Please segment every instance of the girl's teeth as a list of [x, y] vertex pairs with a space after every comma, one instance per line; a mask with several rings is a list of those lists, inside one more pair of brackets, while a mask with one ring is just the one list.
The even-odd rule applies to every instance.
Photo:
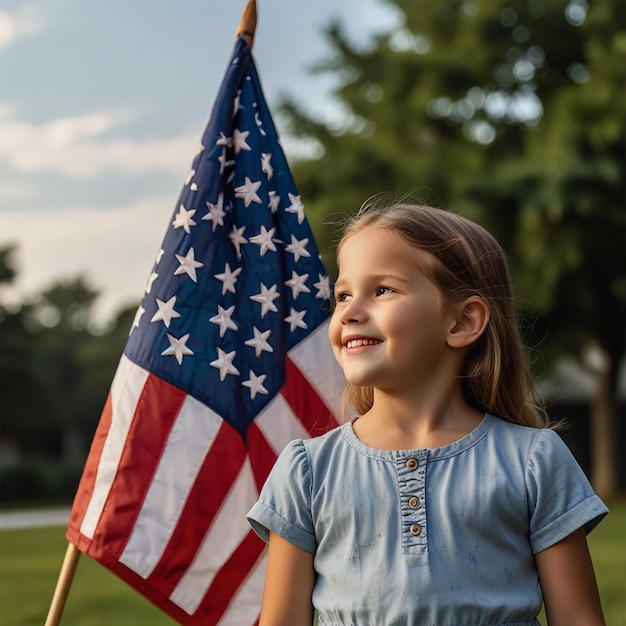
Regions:
[[352, 340], [348, 342], [347, 341], [346, 347], [349, 348], [354, 348], [366, 345], [374, 345], [378, 342], [377, 341], [369, 339], [359, 339], [355, 340]]

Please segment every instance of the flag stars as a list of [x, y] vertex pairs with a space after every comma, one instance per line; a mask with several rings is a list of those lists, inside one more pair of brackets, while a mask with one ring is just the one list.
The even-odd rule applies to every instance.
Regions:
[[301, 200], [301, 197], [290, 193], [288, 194], [291, 205], [285, 209], [286, 212], [293, 213], [297, 214], [298, 224], [301, 225], [305, 218], [304, 211], [304, 206]]
[[233, 136], [233, 144], [236, 155], [242, 150], [247, 151], [251, 151], [251, 148], [246, 141], [251, 131], [241, 131], [235, 128]]
[[305, 284], [309, 277], [309, 274], [298, 275], [295, 271], [292, 271], [292, 276], [290, 280], [285, 281], [285, 285], [291, 289], [293, 298], [296, 300], [300, 293], [310, 293], [311, 290]]
[[225, 310], [222, 306], [218, 305], [218, 314], [210, 318], [211, 323], [219, 325], [220, 329], [220, 337], [224, 336], [227, 330], [232, 330], [237, 331], [238, 329], [237, 324], [230, 318], [235, 310], [235, 304]]
[[190, 336], [189, 332], [178, 339], [169, 333], [167, 333], [167, 337], [171, 345], [161, 353], [161, 356], [174, 355], [179, 365], [182, 365], [184, 356], [191, 356], [195, 354], [193, 352], [186, 344]]
[[319, 299], [328, 300], [331, 298], [331, 293], [329, 277], [326, 275], [318, 274], [318, 282], [314, 283], [314, 286], [318, 291], [315, 297]]
[[260, 285], [260, 293], [249, 297], [250, 299], [261, 304], [261, 317], [262, 319], [269, 311], [276, 312], [279, 311], [273, 301], [280, 297], [280, 295], [277, 291], [277, 286], [273, 285], [269, 290], [262, 282]]
[[181, 317], [180, 313], [176, 312], [174, 308], [177, 298], [178, 297], [174, 296], [165, 302], [156, 297], [156, 302], [158, 309], [152, 317], [150, 322], [164, 321], [163, 322], [168, 329], [172, 319]]
[[229, 239], [235, 248], [237, 252], [237, 257], [240, 258], [241, 256], [241, 245], [247, 244], [248, 240], [243, 236], [243, 232], [244, 232], [246, 228], [245, 226], [237, 228], [234, 224], [232, 230], [229, 235]]
[[247, 387], [250, 391], [251, 398], [253, 401], [258, 393], [265, 395], [268, 395], [268, 390], [262, 385], [267, 377], [266, 373], [259, 376], [257, 376], [251, 369], [249, 373], [250, 377], [249, 380], [242, 382], [242, 386]]
[[268, 180], [272, 179], [273, 173], [273, 168], [271, 164], [271, 157], [272, 157], [271, 153], [261, 153], [261, 164], [262, 172], [266, 174]]
[[218, 158], [220, 165], [220, 175], [222, 175], [227, 167], [234, 165], [235, 161], [233, 160], [228, 160], [226, 156], [226, 150], [224, 147], [221, 154]]
[[145, 311], [144, 307], [140, 305], [137, 310], [134, 317], [129, 334], [130, 335], [134, 329], [135, 328], [139, 326], [141, 318], [145, 312]]
[[219, 347], [217, 348], [218, 354], [218, 358], [210, 363], [211, 366], [220, 370], [220, 380], [224, 381], [227, 375], [232, 375], [239, 376], [239, 372], [232, 362], [236, 355], [236, 351], [226, 353]]
[[152, 287], [154, 283], [157, 279], [159, 275], [158, 273], [153, 271], [150, 275], [147, 281], [145, 288], [145, 293], [148, 294], [151, 292]]
[[196, 209], [188, 210], [186, 209], [183, 204], [180, 204], [179, 211], [175, 217], [173, 224], [175, 229], [182, 227], [188, 235], [190, 232], [190, 227], [198, 224], [192, 219], [196, 212]]
[[195, 173], [195, 169], [191, 169], [187, 175], [186, 179], [185, 180], [184, 185], [187, 186], [191, 181], [196, 172]]
[[276, 228], [272, 228], [268, 231], [264, 225], [262, 225], [261, 230], [259, 234], [250, 238], [250, 242], [255, 244], [260, 247], [260, 256], [264, 256], [265, 253], [269, 250], [276, 252], [277, 250], [276, 246], [274, 242], [273, 238]]
[[226, 214], [223, 208], [223, 192], [218, 195], [217, 203], [213, 204], [207, 201], [206, 204], [208, 209], [208, 213], [202, 217], [202, 220], [212, 221], [212, 230], [214, 233], [218, 225], [223, 227], [224, 223], [224, 218]]
[[234, 271], [230, 269], [229, 263], [225, 263], [225, 268], [223, 273], [217, 274], [214, 277], [223, 282], [222, 289], [222, 294], [223, 296], [227, 291], [236, 294], [235, 286], [238, 276], [241, 272], [243, 268], [236, 268]]
[[257, 193], [256, 193], [261, 186], [261, 181], [252, 181], [246, 175], [244, 185], [235, 188], [235, 196], [244, 200], [245, 207], [248, 207], [252, 202], [261, 203], [261, 200]]
[[297, 328], [307, 329], [308, 327], [303, 319], [306, 313], [306, 310], [301, 311], [297, 311], [290, 306], [290, 315], [283, 319], [285, 322], [289, 323], [290, 327], [290, 332], [294, 333], [292, 332]]
[[285, 250], [293, 254], [296, 262], [302, 257], [310, 257], [310, 254], [306, 248], [306, 247], [310, 239], [306, 238], [298, 241], [292, 233], [291, 238], [291, 243], [286, 246]]
[[227, 136], [222, 132], [219, 133], [219, 138], [216, 140], [215, 144], [219, 146], [233, 147], [232, 146], [232, 137], [228, 136]]
[[195, 260], [195, 255], [193, 247], [190, 247], [186, 255], [182, 256], [177, 254], [175, 255], [180, 264], [180, 266], [175, 270], [174, 275], [188, 274], [188, 275], [193, 281], [197, 283], [197, 278], [196, 269], [203, 267], [204, 264]]
[[273, 215], [278, 211], [278, 209], [280, 202], [280, 196], [274, 191], [269, 191], [269, 207]]
[[244, 342], [246, 345], [255, 349], [255, 357], [260, 357], [263, 352], [273, 353], [273, 349], [267, 340], [271, 334], [271, 330], [261, 331], [253, 326], [253, 331], [254, 337]]

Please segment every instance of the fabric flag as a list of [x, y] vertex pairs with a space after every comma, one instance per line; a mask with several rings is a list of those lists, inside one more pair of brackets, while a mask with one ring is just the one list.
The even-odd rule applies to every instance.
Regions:
[[67, 540], [124, 579], [181, 624], [254, 624], [258, 618], [265, 566], [264, 544], [253, 534], [245, 518], [280, 451], [289, 440], [320, 434], [337, 424], [336, 412], [344, 383], [326, 337], [331, 289], [264, 98], [249, 45], [241, 37], [236, 44], [213, 110], [151, 272], [99, 423], [76, 495], [67, 532]]

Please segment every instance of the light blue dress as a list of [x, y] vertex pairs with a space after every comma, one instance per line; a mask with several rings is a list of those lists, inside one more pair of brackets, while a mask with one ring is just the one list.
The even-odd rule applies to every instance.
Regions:
[[270, 530], [314, 555], [317, 576], [312, 599], [319, 616], [319, 625], [458, 625], [535, 624], [542, 602], [534, 556], [585, 524], [588, 532], [609, 512], [556, 432], [523, 427], [486, 415], [476, 429], [455, 443], [436, 449], [392, 451], [371, 448], [358, 440], [350, 422], [317, 439], [292, 441], [280, 456], [248, 518], [256, 532], [267, 542]]

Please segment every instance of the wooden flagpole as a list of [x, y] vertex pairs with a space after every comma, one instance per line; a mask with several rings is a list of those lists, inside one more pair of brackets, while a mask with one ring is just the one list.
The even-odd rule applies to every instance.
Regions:
[[[74, 544], [69, 542], [46, 620], [44, 626], [59, 626], [64, 608], [71, 586], [81, 552], [78, 549]], [[249, 0], [245, 8], [239, 23], [236, 33], [236, 38], [243, 36], [246, 40], [251, 49], [252, 48], [257, 22], [257, 9], [256, 0]]]
[[78, 562], [81, 553], [74, 544], [69, 543], [66, 552], [60, 573], [45, 624], [45, 626], [59, 626], [65, 604], [71, 585], [72, 581]]

